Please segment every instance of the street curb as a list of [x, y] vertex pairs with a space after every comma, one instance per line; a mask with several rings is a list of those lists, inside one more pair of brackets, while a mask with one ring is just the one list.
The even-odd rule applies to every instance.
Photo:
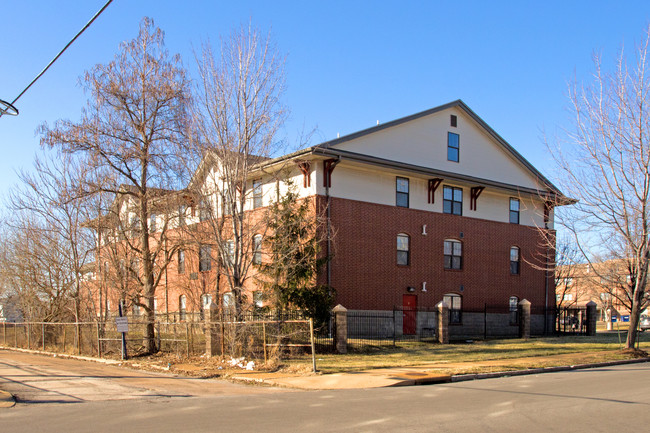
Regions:
[[14, 406], [15, 404], [15, 400], [13, 396], [10, 393], [0, 390], [0, 408], [9, 408]]
[[484, 373], [457, 375], [451, 376], [451, 383], [485, 379], [513, 376], [517, 376], [537, 374], [586, 369], [639, 363], [650, 362], [650, 357], [646, 358], [642, 358], [626, 360], [611, 361], [591, 364], [584, 364], [564, 366], [547, 367], [523, 370], [504, 371], [502, 372]]
[[36, 354], [68, 359], [73, 359], [82, 360], [106, 364], [113, 365], [118, 365], [123, 363], [125, 361], [119, 360], [114, 360], [99, 358], [77, 355], [64, 354], [53, 352], [19, 348], [11, 347], [0, 346], [0, 350], [8, 350], [26, 353]]

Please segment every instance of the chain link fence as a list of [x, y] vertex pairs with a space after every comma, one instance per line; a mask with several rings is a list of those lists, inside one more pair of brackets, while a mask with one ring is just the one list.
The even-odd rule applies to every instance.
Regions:
[[[206, 340], [210, 337], [214, 355], [218, 356], [259, 360], [288, 357], [311, 352], [312, 335], [309, 320], [293, 315], [274, 316], [258, 315], [245, 316], [236, 321], [225, 316], [216, 321], [155, 322], [155, 344], [159, 351], [183, 357], [197, 356], [206, 353]], [[41, 322], [0, 322], [0, 344], [6, 347], [20, 348], [58, 353], [113, 358], [120, 358], [122, 354], [122, 333], [118, 331], [114, 319], [103, 322], [83, 322], [63, 323]], [[126, 349], [129, 356], [145, 354], [147, 322], [139, 318], [128, 317], [128, 330], [125, 334]]]

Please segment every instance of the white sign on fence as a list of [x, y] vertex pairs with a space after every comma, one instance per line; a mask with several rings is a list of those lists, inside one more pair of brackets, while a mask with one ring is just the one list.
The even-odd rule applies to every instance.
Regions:
[[128, 318], [126, 317], [116, 317], [115, 320], [116, 325], [118, 333], [119, 332], [128, 332]]

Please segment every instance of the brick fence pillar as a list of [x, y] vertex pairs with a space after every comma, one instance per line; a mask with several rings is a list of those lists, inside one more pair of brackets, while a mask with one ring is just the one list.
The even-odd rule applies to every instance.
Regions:
[[207, 357], [211, 357], [217, 354], [217, 352], [219, 345], [219, 334], [217, 331], [216, 323], [218, 320], [218, 308], [216, 302], [211, 302], [209, 306], [204, 309], [204, 315], [205, 349], [205, 353]]
[[436, 305], [438, 312], [438, 342], [442, 344], [449, 344], [449, 307], [443, 300]]
[[530, 337], [531, 308], [531, 304], [528, 300], [524, 299], [518, 303], [519, 325], [519, 337], [525, 339], [531, 338]]
[[596, 336], [597, 314], [597, 304], [593, 301], [589, 301], [586, 305], [587, 324], [586, 328], [586, 332], [588, 336]]
[[333, 310], [335, 317], [335, 343], [336, 349], [339, 354], [347, 354], [347, 309], [339, 304]]

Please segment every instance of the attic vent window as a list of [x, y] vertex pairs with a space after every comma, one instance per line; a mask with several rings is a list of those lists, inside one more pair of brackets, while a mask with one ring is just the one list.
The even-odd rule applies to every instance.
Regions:
[[450, 115], [450, 126], [453, 127], [457, 127], [457, 116], [455, 115]]

